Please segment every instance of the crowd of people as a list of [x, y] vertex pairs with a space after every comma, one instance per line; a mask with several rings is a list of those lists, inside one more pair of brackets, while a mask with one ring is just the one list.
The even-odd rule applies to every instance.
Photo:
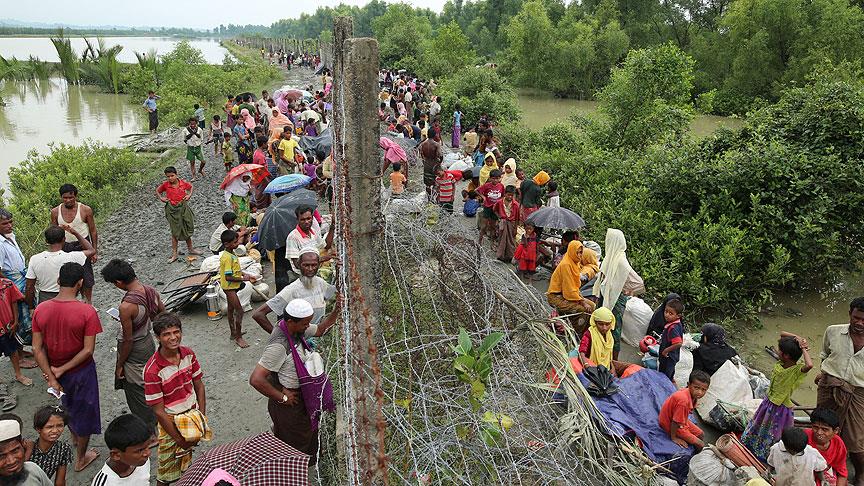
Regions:
[[[423, 80], [404, 72], [380, 71], [379, 118], [385, 135], [379, 141], [383, 154], [382, 173], [394, 198], [417, 191], [446, 216], [458, 211], [476, 219], [478, 245], [488, 239], [494, 258], [513, 266], [526, 281], [536, 283], [549, 271], [546, 299], [556, 316], [581, 338], [570, 354], [585, 365], [618, 374], [623, 316], [628, 299], [645, 292], [645, 283], [627, 259], [627, 239], [622, 231], [609, 227], [602, 245], [582, 238], [577, 228], [544, 229], [528, 220], [539, 209], [562, 207], [556, 176], [540, 169], [529, 176], [494, 135], [495, 120], [488, 116], [466, 121], [457, 103], [452, 114], [449, 148], [443, 141], [441, 103], [434, 80]], [[20, 370], [37, 366], [58, 403], [35, 410], [32, 425], [39, 435], [35, 442], [23, 439], [24, 421], [10, 412], [17, 402], [4, 384], [0, 391], [0, 456], [7, 458], [0, 470], [1, 484], [27, 485], [64, 484], [68, 465], [81, 472], [99, 457], [89, 438], [102, 432], [98, 381], [93, 353], [103, 326], [92, 304], [95, 263], [99, 262], [98, 235], [92, 209], [78, 200], [78, 190], [72, 183], [59, 186], [59, 204], [46, 215], [45, 250], [26, 261], [15, 239], [12, 213], [0, 208], [0, 297], [0, 352], [11, 359], [15, 379], [26, 387], [33, 384]], [[323, 69], [318, 89], [307, 89], [311, 96], [232, 95], [209, 121], [201, 106], [194, 106], [182, 135], [189, 167], [188, 179], [169, 166], [155, 194], [163, 204], [172, 242], [168, 263], [176, 261], [181, 240], [191, 258], [203, 253], [194, 247], [193, 183], [205, 176], [204, 146], [213, 142], [213, 155], [230, 175], [240, 164], [254, 164], [265, 169], [240, 174], [223, 185], [225, 209], [207, 248], [218, 257], [218, 284], [226, 297], [229, 338], [240, 349], [248, 347], [241, 324], [245, 314], [237, 293], [261, 277], [244, 272], [238, 256], [256, 241], [256, 227], [273, 202], [264, 189], [279, 175], [304, 174], [325, 201], [333, 167], [332, 154], [301, 150], [301, 137], [319, 137], [332, 117], [333, 78]], [[179, 481], [192, 462], [195, 445], [214, 438], [208, 422], [205, 376], [195, 351], [183, 344], [183, 324], [178, 314], [167, 312], [157, 290], [139, 280], [130, 262], [113, 258], [100, 269], [102, 280], [125, 292], [117, 308], [117, 346], [115, 388], [124, 392], [129, 412], [114, 418], [103, 433], [110, 455], [91, 483], [96, 486], [149, 484], [151, 446], [157, 446], [157, 485]], [[253, 311], [252, 319], [270, 336], [248, 380], [251, 387], [266, 398], [274, 436], [309, 456], [311, 466], [317, 462], [320, 413], [332, 409], [332, 391], [326, 381], [309, 381], [324, 372], [316, 341], [337, 323], [340, 303], [325, 270], [333, 256], [333, 221], [308, 204], [295, 209], [296, 225], [272, 255], [276, 293]], [[739, 439], [754, 455], [774, 468], [777, 485], [848, 484], [847, 456], [857, 472], [864, 468], [864, 297], [851, 302], [848, 324], [827, 327], [823, 341], [816, 407], [806, 430], [794, 426], [791, 395], [814, 365], [806, 338], [782, 332], [767, 395]], [[656, 416], [657, 424], [678, 446], [704, 448], [704, 433], [689, 417], [710, 386], [713, 374], [737, 354], [720, 325], [702, 325], [700, 346], [693, 351], [693, 370], [683, 388], [669, 396]], [[687, 328], [683, 298], [671, 293], [656, 309], [647, 330], [659, 338], [657, 371], [673, 382]], [[262, 50], [261, 55], [290, 64], [316, 63], [311, 57]], [[456, 171], [444, 166], [445, 154], [455, 152], [468, 160], [469, 167]], [[155, 92], [145, 102], [154, 131], [158, 125]], [[423, 170], [412, 172], [409, 151], [415, 151]], [[72, 446], [60, 438], [68, 426]], [[858, 473], [853, 484], [864, 485], [864, 474]]]

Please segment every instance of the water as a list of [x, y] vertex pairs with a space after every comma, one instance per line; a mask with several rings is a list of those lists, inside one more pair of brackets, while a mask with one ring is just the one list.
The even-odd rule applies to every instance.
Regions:
[[[549, 125], [556, 122], [565, 121], [572, 114], [587, 115], [597, 110], [597, 102], [571, 99], [556, 98], [547, 93], [525, 90], [520, 90], [518, 94], [518, 102], [522, 112], [522, 120], [530, 127], [536, 129]], [[742, 120], [734, 118], [706, 115], [698, 115], [691, 123], [691, 132], [698, 137], [708, 136], [722, 126], [730, 128], [736, 128], [742, 125]]]
[[147, 132], [144, 117], [135, 111], [136, 103], [131, 104], [128, 96], [103, 93], [93, 86], [69, 86], [62, 78], [52, 78], [48, 80], [20, 83], [0, 83], [0, 96], [8, 106], [0, 107], [0, 183], [7, 183], [7, 172], [10, 167], [16, 166], [25, 159], [29, 151], [35, 149], [41, 153], [47, 153], [49, 142], [76, 144], [87, 138], [115, 145], [123, 134]]
[[[6, 58], [15, 57], [19, 59], [27, 59], [32, 55], [44, 61], [60, 62], [55, 49], [49, 37], [0, 37], [0, 55]], [[124, 47], [118, 57], [119, 61], [125, 63], [137, 63], [135, 52], [146, 53], [151, 49], [156, 49], [158, 54], [164, 54], [170, 52], [181, 39], [165, 37], [104, 37], [107, 46], [120, 45]], [[225, 55], [228, 51], [219, 45], [219, 41], [214, 39], [188, 39], [189, 44], [201, 51], [206, 62], [210, 64], [221, 64]], [[80, 37], [71, 37], [72, 46], [77, 53], [82, 53], [86, 47], [84, 39]], [[97, 37], [87, 37], [96, 47]]]

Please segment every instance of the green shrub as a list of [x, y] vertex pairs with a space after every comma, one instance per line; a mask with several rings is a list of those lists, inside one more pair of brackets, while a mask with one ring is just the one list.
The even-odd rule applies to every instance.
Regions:
[[88, 140], [81, 145], [73, 146], [64, 144], [50, 145], [50, 152], [42, 155], [32, 150], [20, 165], [9, 169], [9, 181], [6, 205], [13, 214], [18, 242], [27, 257], [43, 249], [44, 244], [42, 233], [49, 223], [50, 210], [59, 204], [58, 188], [65, 183], [72, 183], [76, 185], [82, 198], [92, 207], [97, 218], [106, 216], [121, 203], [129, 190], [147, 178], [146, 161], [131, 150], [111, 147]]
[[473, 126], [484, 112], [499, 123], [511, 122], [518, 120], [520, 112], [514, 90], [495, 70], [483, 67], [475, 67], [460, 70], [452, 76], [442, 81], [437, 92], [442, 98], [442, 125], [448, 128], [452, 126], [452, 116], [456, 103], [460, 103], [462, 114], [462, 127]]

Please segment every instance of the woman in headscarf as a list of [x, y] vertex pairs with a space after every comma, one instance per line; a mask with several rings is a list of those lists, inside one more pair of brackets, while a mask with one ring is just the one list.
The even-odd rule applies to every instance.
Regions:
[[569, 242], [566, 253], [552, 275], [550, 281], [547, 293], [547, 302], [561, 314], [576, 314], [580, 313], [589, 314], [595, 310], [595, 304], [581, 295], [580, 290], [582, 283], [587, 282], [593, 275], [593, 270], [590, 276], [583, 272], [582, 260], [583, 246], [579, 240]]
[[523, 180], [520, 186], [520, 203], [522, 206], [522, 216], [523, 220], [527, 220], [528, 216], [539, 209], [542, 205], [542, 198], [544, 194], [544, 187], [552, 178], [544, 171], [540, 171], [531, 179]]
[[[626, 253], [627, 243], [622, 231], [610, 227], [607, 231], [605, 242], [606, 256], [603, 260], [599, 270], [598, 277], [593, 287], [593, 295], [600, 298], [599, 304], [611, 310], [618, 322], [622, 322], [623, 313], [629, 296], [644, 292], [644, 283], [640, 276], [634, 271], [627, 258]], [[614, 352], [616, 359], [620, 348], [621, 325], [614, 331], [615, 337], [615, 347]]]
[[251, 175], [246, 173], [230, 182], [225, 188], [224, 193], [226, 203], [237, 216], [236, 223], [242, 227], [248, 226], [250, 211], [249, 200], [251, 188]]
[[379, 137], [379, 147], [384, 150], [384, 162], [382, 168], [382, 173], [386, 174], [389, 166], [394, 163], [400, 163], [404, 169], [406, 178], [408, 177], [409, 166], [406, 152], [398, 143], [386, 137]]
[[661, 304], [656, 309], [653, 314], [648, 326], [647, 335], [661, 335], [666, 324], [664, 314], [666, 306], [670, 300], [682, 300], [680, 295], [676, 293], [671, 293], [666, 296]]
[[250, 131], [254, 129], [256, 125], [254, 117], [250, 115], [249, 109], [243, 108], [240, 113], [241, 114], [241, 118], [246, 129]]
[[501, 182], [505, 187], [509, 186], [513, 186], [519, 189], [521, 181], [517, 178], [515, 174], [516, 170], [516, 163], [514, 158], [509, 158], [504, 164], [502, 173]]
[[612, 366], [614, 344], [616, 340], [614, 336], [614, 329], [620, 326], [616, 326], [617, 319], [610, 310], [604, 307], [598, 307], [591, 315], [589, 322], [589, 328], [583, 334], [578, 350], [578, 354], [581, 355], [583, 360], [589, 360], [596, 365], [603, 365], [614, 374], [614, 369]]
[[725, 362], [733, 357], [738, 355], [737, 351], [726, 343], [726, 333], [724, 328], [719, 325], [712, 323], [708, 323], [702, 326], [702, 336], [699, 347], [693, 351], [693, 370], [702, 370], [713, 376], [716, 372]]
[[270, 116], [269, 123], [269, 129], [271, 130], [271, 134], [274, 129], [278, 129], [281, 135], [281, 132], [286, 125], [291, 125], [293, 129], [293, 122], [286, 116], [280, 112], [277, 108], [273, 108]]
[[[496, 158], [494, 154], [490, 152], [486, 152], [484, 157], [484, 161], [479, 173], [479, 181], [481, 186], [487, 182], [489, 178], [492, 171], [498, 169], [498, 166]], [[506, 185], [503, 186], [506, 188]]]

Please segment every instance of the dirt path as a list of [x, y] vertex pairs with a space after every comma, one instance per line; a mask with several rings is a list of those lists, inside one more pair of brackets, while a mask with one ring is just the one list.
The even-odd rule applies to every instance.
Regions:
[[[94, 290], [94, 305], [98, 309], [104, 331], [98, 336], [95, 357], [100, 387], [100, 396], [103, 430], [112, 419], [128, 410], [123, 392], [113, 390], [113, 374], [116, 357], [116, 339], [119, 325], [103, 312], [119, 304], [122, 292], [103, 282], [98, 272], [111, 258], [122, 258], [131, 262], [142, 282], [161, 289], [164, 284], [179, 276], [199, 271], [200, 258], [190, 265], [184, 260], [185, 245], [181, 244], [181, 259], [171, 264], [166, 263], [170, 252], [170, 236], [162, 205], [153, 192], [162, 179], [155, 179], [138, 188], [128, 197], [124, 206], [113, 214], [99, 227], [100, 243], [100, 259], [96, 264], [96, 286]], [[229, 341], [227, 320], [208, 321], [204, 305], [198, 304], [186, 307], [181, 315], [184, 326], [183, 344], [196, 351], [204, 373], [208, 416], [215, 435], [213, 441], [202, 446], [200, 450], [266, 430], [270, 427], [265, 398], [248, 385], [248, 378], [263, 349], [267, 336], [247, 313], [243, 323], [250, 348], [242, 350]], [[224, 176], [224, 167], [212, 156], [212, 145], [206, 145], [206, 177], [195, 182], [191, 203], [195, 216], [194, 246], [208, 253], [207, 247], [211, 233], [220, 222], [221, 214], [226, 210], [222, 191], [217, 188]], [[57, 402], [46, 391], [47, 386], [38, 370], [25, 370], [25, 374], [34, 380], [34, 386], [25, 387], [13, 381], [10, 363], [5, 359], [0, 374], [18, 399], [18, 406], [12, 412], [23, 418], [25, 437], [32, 439], [37, 436], [32, 429], [32, 415], [40, 406]], [[68, 472], [66, 481], [70, 486], [89, 485], [108, 455], [102, 436], [93, 436], [90, 444], [100, 452], [100, 458], [81, 473]], [[312, 70], [296, 68], [285, 72], [285, 80], [270, 88], [270, 92], [284, 84], [303, 86], [315, 82]], [[181, 177], [188, 179], [188, 162], [183, 158], [163, 163], [176, 166]], [[265, 263], [265, 279], [273, 286], [270, 265]], [[152, 473], [150, 478], [155, 481], [156, 453], [151, 456]], [[71, 442], [67, 431], [63, 439]]]

